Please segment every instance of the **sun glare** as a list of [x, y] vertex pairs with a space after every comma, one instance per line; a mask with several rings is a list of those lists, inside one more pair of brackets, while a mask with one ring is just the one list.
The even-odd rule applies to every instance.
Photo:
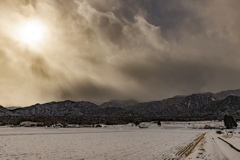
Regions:
[[20, 29], [20, 41], [28, 45], [35, 45], [39, 43], [43, 40], [45, 32], [45, 28], [43, 24], [41, 22], [34, 20], [30, 21], [29, 21], [23, 25]]

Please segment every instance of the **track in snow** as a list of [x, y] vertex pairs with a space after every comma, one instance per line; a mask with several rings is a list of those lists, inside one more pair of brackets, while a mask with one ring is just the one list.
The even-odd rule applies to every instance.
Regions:
[[209, 131], [205, 136], [205, 138], [203, 142], [199, 145], [197, 147], [193, 153], [189, 155], [186, 159], [188, 160], [192, 159], [196, 159], [213, 160], [240, 160], [240, 153], [234, 149], [227, 143], [218, 138], [218, 135], [214, 132], [216, 131]]

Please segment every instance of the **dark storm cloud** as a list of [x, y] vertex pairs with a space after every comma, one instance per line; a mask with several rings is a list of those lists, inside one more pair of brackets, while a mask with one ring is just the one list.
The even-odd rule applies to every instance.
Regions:
[[202, 31], [203, 27], [202, 21], [200, 16], [194, 10], [194, 8], [190, 8], [185, 4], [189, 3], [195, 5], [199, 7], [204, 7], [209, 3], [206, 0], [202, 1], [176, 1], [172, 0], [166, 1], [156, 0], [158, 1], [135, 0], [123, 1], [125, 0], [119, 0], [115, 5], [110, 3], [110, 7], [106, 8], [106, 6], [102, 5], [96, 5], [96, 1], [90, 1], [96, 9], [102, 12], [111, 12], [117, 17], [122, 20], [126, 19], [127, 20], [133, 22], [136, 15], [143, 16], [149, 23], [160, 27], [162, 32], [162, 36], [164, 36], [167, 38], [171, 38], [176, 37], [181, 35], [181, 31], [186, 31], [196, 33]]
[[190, 94], [196, 92], [206, 91], [210, 88], [214, 90], [217, 90], [223, 86], [227, 88], [233, 88], [238, 85], [240, 78], [240, 73], [239, 69], [232, 67], [228, 66], [224, 66], [221, 64], [213, 64], [209, 63], [183, 60], [167, 59], [160, 63], [154, 60], [140, 64], [135, 63], [127, 64], [123, 64], [122, 68], [122, 72], [126, 74], [133, 79], [136, 79], [136, 83], [143, 88], [146, 93], [145, 97], [142, 97], [142, 99], [147, 100], [152, 98], [152, 94], [156, 95], [156, 99], [163, 97], [169, 97], [173, 95], [184, 94]]
[[91, 82], [91, 80], [82, 80], [81, 82], [77, 83], [72, 86], [63, 86], [63, 88], [61, 90], [61, 97], [64, 99], [82, 100], [89, 101], [94, 101], [100, 103], [104, 100], [106, 101], [109, 100], [109, 97], [115, 98], [119, 98], [120, 96], [124, 98], [128, 98], [127, 97], [123, 97], [123, 95], [121, 92], [120, 94], [118, 90], [115, 90], [106, 84], [105, 83], [105, 87], [103, 84], [96, 84], [96, 82]]
[[[125, 61], [117, 66], [120, 70], [122, 74], [126, 74], [129, 79], [133, 79], [146, 93], [153, 93], [148, 96], [144, 96], [146, 101], [152, 98], [167, 97], [176, 94], [181, 94], [205, 91], [216, 91], [229, 88], [238, 88], [239, 72], [238, 65], [239, 57], [237, 56], [239, 48], [236, 43], [232, 43], [233, 33], [240, 34], [237, 30], [233, 29], [240, 23], [232, 19], [236, 16], [235, 6], [237, 1], [224, 2], [224, 1], [219, 2], [215, 1], [212, 2], [206, 1], [145, 1], [119, 1], [118, 7], [112, 7], [108, 10], [98, 7], [96, 8], [102, 12], [112, 12], [120, 20], [126, 19], [133, 24], [136, 20], [134, 16], [139, 15], [145, 18], [148, 23], [160, 28], [158, 36], [166, 39], [170, 46], [170, 50], [164, 51], [158, 50], [152, 46], [149, 46], [145, 40], [145, 47], [152, 50], [147, 51], [146, 59], [139, 61], [138, 56], [134, 57], [128, 56]], [[230, 20], [224, 17], [221, 21], [221, 12], [232, 16]], [[143, 44], [135, 43], [133, 45], [140, 47]], [[133, 34], [136, 42], [138, 36]], [[234, 64], [228, 64], [229, 61], [234, 61]], [[123, 42], [132, 43], [125, 39]], [[108, 22], [104, 24], [108, 27]], [[121, 36], [116, 36], [116, 40]], [[125, 48], [129, 44], [124, 44]], [[117, 33], [120, 34], [122, 30]], [[110, 35], [114, 35], [112, 32]], [[235, 37], [235, 40], [239, 38]], [[140, 99], [144, 98], [140, 96]]]
[[[43, 102], [54, 100], [72, 99], [77, 100], [88, 100], [99, 103], [112, 99], [125, 99], [130, 98], [142, 101], [162, 99], [179, 94], [189, 94], [194, 92], [217, 91], [233, 88], [239, 88], [240, 73], [239, 41], [240, 34], [239, 29], [240, 23], [238, 19], [240, 2], [236, 0], [215, 0], [211, 1], [205, 0], [182, 0], [178, 1], [172, 0], [88, 0], [55, 0], [23, 0], [13, 1], [0, 2], [0, 14], [2, 18], [0, 22], [0, 62], [2, 66], [0, 70], [2, 76], [0, 93], [6, 101], [2, 100], [0, 104], [13, 105], [29, 105], [36, 102]], [[42, 44], [34, 49], [28, 49], [16, 40], [17, 26], [30, 18], [38, 18], [49, 28], [49, 34]], [[9, 94], [5, 94], [7, 90]]]

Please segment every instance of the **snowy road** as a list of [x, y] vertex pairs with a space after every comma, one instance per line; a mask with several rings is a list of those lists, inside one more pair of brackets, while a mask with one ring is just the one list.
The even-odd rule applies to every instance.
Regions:
[[231, 147], [230, 146], [230, 145], [223, 141], [218, 138], [218, 137], [222, 137], [222, 135], [216, 134], [214, 130], [213, 131], [209, 131], [205, 136], [205, 139], [198, 145], [193, 153], [187, 157], [187, 160], [194, 159], [214, 160], [240, 160], [240, 153]]

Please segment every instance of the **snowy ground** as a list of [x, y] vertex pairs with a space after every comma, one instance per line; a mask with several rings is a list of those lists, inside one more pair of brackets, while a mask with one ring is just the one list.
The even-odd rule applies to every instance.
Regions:
[[[192, 152], [194, 152], [185, 159], [189, 160], [194, 159], [214, 160], [240, 160], [240, 139], [239, 134], [240, 130], [238, 129], [237, 131], [236, 129], [233, 135], [226, 132], [228, 131], [223, 131], [223, 134], [216, 134], [216, 130], [212, 130], [208, 132], [204, 138]], [[226, 142], [222, 141], [225, 140]], [[234, 148], [230, 147], [233, 146]]]
[[173, 122], [169, 123], [162, 123], [162, 127], [159, 127], [153, 124], [147, 124], [151, 127], [144, 129], [140, 129], [136, 127], [131, 127], [131, 125], [123, 126], [109, 126], [102, 128], [61, 128], [57, 129], [53, 128], [14, 128], [4, 127], [0, 128], [0, 160], [24, 160], [22, 159], [31, 160], [39, 159], [46, 160], [65, 160], [69, 159], [76, 160], [107, 160], [105, 159], [114, 160], [120, 159], [123, 160], [135, 160], [139, 159], [146, 160], [151, 159], [162, 160], [170, 158], [174, 158], [176, 153], [191, 142], [202, 133], [207, 133], [204, 138], [195, 148], [192, 152], [186, 159], [195, 159], [218, 160], [225, 159], [240, 160], [240, 153], [231, 148], [230, 146], [218, 138], [218, 136], [224, 138], [228, 142], [234, 145], [240, 149], [239, 141], [240, 135], [240, 130], [235, 130], [236, 133], [231, 136], [219, 135], [215, 133], [215, 130], [193, 129], [204, 124], [212, 124], [212, 122]]

